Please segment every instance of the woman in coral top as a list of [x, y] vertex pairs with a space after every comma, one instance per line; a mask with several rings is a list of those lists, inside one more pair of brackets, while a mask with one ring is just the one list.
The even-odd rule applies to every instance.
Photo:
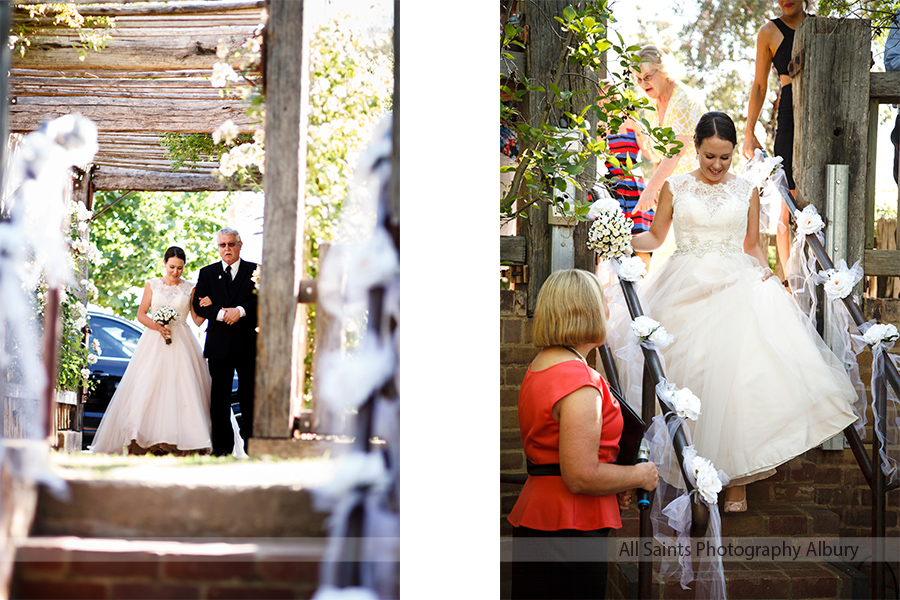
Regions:
[[607, 572], [605, 557], [608, 530], [621, 528], [620, 510], [630, 503], [630, 490], [641, 488], [652, 491], [658, 484], [657, 467], [651, 462], [630, 466], [612, 464], [617, 458], [623, 423], [620, 408], [600, 374], [588, 366], [584, 356], [604, 342], [606, 334], [606, 312], [601, 283], [593, 273], [576, 269], [553, 272], [544, 284], [538, 296], [533, 325], [534, 344], [541, 349], [527, 371], [520, 392], [518, 410], [521, 436], [529, 468], [528, 478], [508, 518], [513, 527], [512, 598], [604, 598]]

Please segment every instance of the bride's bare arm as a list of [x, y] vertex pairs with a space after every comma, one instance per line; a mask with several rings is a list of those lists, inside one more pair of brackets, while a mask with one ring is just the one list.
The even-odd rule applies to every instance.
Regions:
[[[196, 287], [193, 287], [191, 294], [191, 315], [193, 320], [198, 327], [204, 323], [206, 319], [195, 312], [193, 300], [194, 300], [194, 295], [196, 291]], [[201, 301], [201, 306], [205, 306], [210, 304], [203, 304], [204, 300], [208, 301], [208, 298], [202, 298]]]
[[634, 250], [640, 252], [649, 252], [660, 248], [665, 240], [672, 222], [673, 209], [671, 189], [667, 180], [663, 185], [659, 195], [659, 202], [652, 222], [648, 231], [637, 235], [632, 238], [631, 245]]
[[138, 321], [148, 328], [159, 332], [161, 336], [167, 340], [170, 335], [170, 330], [166, 327], [152, 320], [148, 314], [150, 308], [152, 297], [152, 292], [149, 281], [145, 285], [143, 296], [139, 308], [137, 317]]

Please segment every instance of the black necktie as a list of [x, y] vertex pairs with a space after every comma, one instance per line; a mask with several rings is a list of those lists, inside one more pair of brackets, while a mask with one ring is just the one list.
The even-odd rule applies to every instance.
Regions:
[[231, 265], [227, 265], [225, 269], [226, 279], [226, 289], [230, 292], [232, 285], [233, 280], [232, 275]]

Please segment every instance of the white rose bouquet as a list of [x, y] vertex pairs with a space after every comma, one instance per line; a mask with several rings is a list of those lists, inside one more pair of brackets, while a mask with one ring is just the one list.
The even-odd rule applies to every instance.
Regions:
[[701, 413], [701, 400], [687, 388], [676, 389], [674, 385], [669, 384], [667, 389], [659, 391], [661, 397], [676, 413], [680, 418], [696, 421]]
[[835, 268], [819, 273], [824, 279], [824, 290], [829, 300], [838, 299], [842, 299], [850, 294], [854, 285], [861, 280], [863, 275], [861, 268], [857, 262], [853, 267], [848, 269], [842, 259]]
[[[165, 326], [167, 325], [178, 317], [177, 311], [173, 308], [169, 306], [163, 306], [154, 313], [151, 318], [155, 322]], [[171, 339], [166, 337], [166, 345], [171, 344]]]
[[589, 229], [587, 246], [596, 252], [601, 260], [612, 258], [617, 258], [624, 255], [631, 255], [632, 251], [630, 245], [632, 234], [633, 221], [625, 217], [619, 207], [618, 202], [610, 198], [603, 198], [593, 204], [589, 216], [596, 214], [596, 219]]

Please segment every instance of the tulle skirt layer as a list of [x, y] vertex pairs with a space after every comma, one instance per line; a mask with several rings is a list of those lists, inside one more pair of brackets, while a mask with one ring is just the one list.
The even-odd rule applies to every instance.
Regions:
[[207, 366], [198, 343], [187, 326], [183, 324], [172, 327], [172, 343], [167, 345], [158, 332], [146, 330], [138, 342], [128, 367], [100, 423], [91, 448], [93, 452], [121, 453], [124, 446], [136, 445], [144, 449], [158, 447], [188, 451], [202, 451], [211, 448], [209, 407], [210, 397], [210, 378]]
[[[855, 420], [851, 405], [857, 396], [838, 358], [827, 348], [808, 319], [775, 277], [762, 282], [762, 271], [755, 260], [742, 253], [722, 255], [714, 252], [701, 255], [690, 254], [674, 255], [654, 273], [644, 280], [639, 288], [645, 314], [659, 322], [676, 340], [661, 351], [668, 380], [680, 388], [687, 387], [702, 400], [701, 415], [696, 422], [688, 421], [694, 446], [699, 454], [709, 459], [738, 485], [767, 476], [777, 466], [831, 438]], [[640, 405], [639, 381], [632, 381], [641, 371], [619, 364], [630, 403]], [[631, 319], [618, 306], [610, 325], [616, 332], [610, 337], [622, 345]]]

